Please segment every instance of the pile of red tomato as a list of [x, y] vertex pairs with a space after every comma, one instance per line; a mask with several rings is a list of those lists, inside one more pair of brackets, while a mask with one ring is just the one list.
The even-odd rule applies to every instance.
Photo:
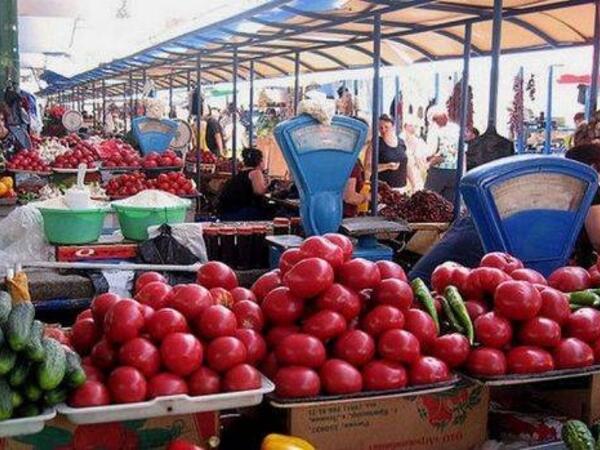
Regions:
[[173, 150], [168, 150], [161, 154], [155, 152], [151, 152], [143, 158], [142, 166], [146, 169], [151, 169], [167, 167], [175, 167], [180, 168], [183, 164], [182, 158], [178, 156]]
[[600, 311], [590, 307], [582, 307], [572, 312], [567, 293], [588, 289], [599, 285], [600, 277], [595, 266], [589, 270], [579, 267], [565, 267], [558, 269], [547, 278], [532, 269], [523, 268], [521, 261], [509, 255], [501, 253], [491, 253], [483, 257], [479, 268], [470, 269], [451, 263], [441, 265], [432, 273], [432, 288], [441, 293], [449, 285], [455, 285], [466, 300], [466, 305], [474, 326], [476, 346], [471, 351], [465, 365], [467, 372], [475, 376], [488, 377], [503, 376], [507, 374], [537, 374], [555, 370], [584, 368], [600, 362]]
[[158, 189], [175, 195], [184, 196], [195, 195], [197, 192], [193, 182], [180, 172], [161, 173], [157, 178], [148, 179], [145, 174], [138, 172], [134, 172], [129, 174], [123, 174], [112, 178], [106, 183], [105, 188], [108, 195], [113, 198], [119, 198], [131, 196], [147, 189]]
[[264, 275], [251, 287], [260, 304], [267, 324], [266, 337], [270, 352], [262, 367], [263, 372], [275, 381], [277, 395], [282, 398], [299, 398], [325, 395], [344, 395], [367, 391], [398, 390], [410, 385], [428, 385], [452, 379], [451, 368], [467, 359], [469, 348], [468, 340], [462, 335], [439, 336], [435, 323], [429, 315], [414, 305], [414, 294], [400, 265], [387, 261], [372, 262], [358, 258], [352, 259], [352, 243], [346, 236], [329, 234], [322, 237], [312, 237], [305, 240], [299, 248], [287, 250], [282, 255], [278, 269]]
[[91, 308], [81, 313], [72, 328], [71, 341], [74, 348], [83, 358], [83, 366], [88, 378], [85, 384], [72, 393], [68, 403], [74, 407], [85, 407], [121, 403], [142, 402], [156, 397], [183, 394], [194, 396], [261, 388], [261, 375], [255, 367], [266, 356], [266, 345], [260, 334], [262, 326], [262, 313], [252, 293], [248, 289], [238, 288], [236, 274], [222, 263], [208, 263], [201, 268], [198, 274], [199, 284], [184, 284], [171, 287], [161, 275], [153, 272], [142, 274], [135, 282], [135, 299], [124, 299], [110, 293], [99, 295], [92, 301]]
[[80, 142], [66, 152], [56, 157], [53, 163], [53, 167], [61, 169], [77, 169], [80, 163], [82, 163], [86, 165], [89, 170], [96, 166], [96, 162], [99, 158], [99, 156], [93, 147], [88, 146]]
[[[209, 151], [201, 151], [201, 163], [204, 164], [216, 164], [218, 160], [218, 159], [215, 154]], [[188, 152], [186, 158], [187, 161], [192, 162], [196, 162], [197, 158], [197, 152]]]
[[102, 152], [103, 167], [108, 168], [140, 168], [142, 159], [138, 152], [133, 149], [130, 145], [118, 140], [108, 140], [103, 142], [100, 145]]
[[22, 170], [36, 172], [50, 172], [50, 166], [43, 160], [38, 152], [34, 150], [22, 150], [15, 154], [7, 164], [7, 168], [10, 170]]

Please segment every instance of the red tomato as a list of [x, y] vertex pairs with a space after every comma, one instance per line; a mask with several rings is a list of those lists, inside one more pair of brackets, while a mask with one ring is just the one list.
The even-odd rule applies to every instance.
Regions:
[[142, 373], [132, 367], [123, 366], [125, 367], [119, 367], [112, 371], [108, 379], [108, 386], [111, 396], [113, 402], [118, 403], [131, 403], [144, 401], [147, 396], [147, 383]]
[[362, 329], [375, 338], [384, 332], [391, 329], [402, 329], [405, 323], [405, 318], [402, 312], [397, 308], [387, 305], [378, 305], [365, 315], [361, 323]]
[[542, 317], [536, 317], [523, 323], [519, 335], [520, 342], [527, 345], [542, 347], [555, 347], [560, 343], [561, 337], [561, 329], [559, 324], [552, 320]]
[[562, 340], [560, 344], [554, 349], [553, 354], [554, 362], [556, 369], [565, 369], [586, 367], [594, 364], [594, 353], [591, 347], [586, 343], [577, 338], [571, 337]]
[[550, 371], [554, 369], [554, 363], [551, 355], [546, 351], [538, 347], [532, 346], [518, 346], [511, 349], [507, 355], [507, 364], [509, 373], [520, 374], [540, 373]]
[[571, 313], [569, 301], [565, 294], [555, 289], [547, 287], [541, 291], [542, 302], [542, 306], [538, 314], [542, 317], [545, 317], [555, 321], [560, 325], [563, 325], [568, 319]]
[[83, 407], [89, 407], [109, 405], [111, 402], [109, 391], [101, 382], [87, 379], [85, 383], [70, 393], [68, 404], [71, 406], [76, 408]]
[[200, 447], [190, 442], [183, 439], [177, 439], [172, 441], [169, 445], [166, 450], [205, 450], [204, 447]]
[[347, 236], [337, 233], [328, 233], [322, 236], [337, 246], [342, 250], [343, 258], [344, 261], [351, 259], [354, 250], [352, 242]]
[[100, 327], [102, 327], [104, 323], [104, 318], [109, 309], [116, 303], [122, 299], [118, 295], [111, 293], [106, 293], [97, 296], [92, 300], [91, 305], [91, 309], [94, 320], [96, 324]]
[[378, 285], [381, 280], [381, 276], [377, 265], [370, 261], [360, 258], [355, 258], [344, 263], [339, 270], [339, 277], [341, 284], [358, 292], [364, 289], [371, 289]]
[[254, 283], [251, 288], [251, 290], [255, 295], [259, 303], [261, 302], [267, 294], [276, 288], [283, 286], [281, 275], [279, 270], [275, 270], [267, 273], [258, 278]]
[[451, 376], [447, 365], [442, 361], [436, 358], [427, 356], [423, 356], [413, 363], [410, 369], [410, 378], [411, 384], [418, 385], [433, 384], [449, 380]]
[[365, 390], [387, 390], [400, 389], [406, 387], [408, 380], [406, 369], [400, 364], [394, 362], [375, 360], [367, 364], [362, 370], [362, 375]]
[[85, 373], [86, 377], [87, 380], [91, 380], [96, 381], [103, 383], [105, 379], [103, 372], [99, 369], [92, 365], [91, 358], [90, 360], [90, 364], [88, 364], [82, 363], [82, 367]]
[[104, 329], [106, 336], [110, 341], [118, 343], [125, 342], [139, 335], [144, 325], [144, 318], [137, 303], [133, 300], [128, 299], [124, 299], [114, 304], [108, 311], [105, 316], [104, 323]]
[[431, 317], [423, 311], [418, 309], [409, 309], [405, 314], [405, 329], [413, 334], [418, 340], [422, 349], [427, 349], [435, 340], [438, 334], [435, 323]]
[[431, 276], [431, 285], [434, 290], [439, 293], [442, 294], [446, 288], [451, 285], [457, 287], [464, 295], [466, 292], [465, 288], [467, 285], [470, 269], [453, 262], [446, 262], [435, 268]]
[[247, 354], [246, 361], [252, 365], [256, 365], [262, 361], [263, 361], [267, 353], [267, 348], [266, 343], [261, 334], [251, 329], [239, 329], [235, 331], [235, 337], [242, 341], [247, 350]]
[[472, 270], [469, 274], [466, 281], [466, 292], [463, 293], [473, 298], [480, 299], [487, 295], [493, 295], [500, 284], [506, 281], [510, 280], [510, 278], [506, 273], [499, 269], [487, 267], [481, 267]]
[[375, 352], [375, 343], [372, 337], [363, 331], [359, 330], [351, 330], [346, 332], [336, 340], [334, 347], [334, 353], [335, 357], [344, 360], [356, 367], [363, 366], [373, 359]]
[[377, 268], [379, 269], [381, 280], [392, 279], [399, 279], [397, 280], [408, 282], [408, 279], [403, 268], [398, 264], [394, 262], [385, 260], [381, 260], [376, 262]]
[[143, 288], [136, 294], [135, 299], [142, 304], [147, 305], [155, 309], [159, 309], [165, 307], [167, 303], [167, 299], [172, 289], [168, 284], [157, 281], [145, 284]]
[[320, 394], [321, 386], [321, 382], [319, 376], [314, 370], [305, 367], [293, 366], [288, 367], [284, 367], [278, 370], [273, 380], [276, 387], [276, 394], [282, 398], [293, 398], [314, 397]]
[[547, 281], [542, 274], [532, 269], [525, 268], [521, 268], [513, 271], [510, 273], [511, 277], [515, 280], [521, 281], [525, 281], [529, 282], [533, 284], [547, 285]]
[[485, 347], [480, 347], [472, 350], [469, 355], [467, 362], [467, 368], [469, 373], [475, 376], [482, 376], [487, 377], [503, 375], [507, 373], [507, 362], [504, 353], [498, 349]]
[[347, 325], [346, 321], [342, 315], [336, 312], [328, 310], [323, 310], [317, 312], [304, 321], [302, 328], [302, 332], [314, 336], [323, 341], [327, 341], [341, 335], [346, 331]]
[[228, 290], [220, 287], [212, 288], [209, 291], [214, 300], [214, 304], [222, 305], [230, 309], [234, 303], [233, 297]]
[[387, 279], [382, 281], [373, 289], [373, 297], [374, 301], [381, 304], [385, 304], [396, 307], [402, 311], [408, 310], [411, 306], [414, 300], [414, 296], [411, 286], [406, 282], [396, 279]]
[[274, 379], [277, 372], [279, 370], [279, 366], [274, 352], [270, 352], [266, 357], [260, 366], [260, 369], [263, 374], [272, 380]]
[[238, 286], [238, 281], [235, 272], [229, 267], [227, 265], [217, 261], [210, 261], [210, 262], [203, 264], [200, 268], [197, 275], [197, 283], [208, 289], [219, 287], [229, 290], [233, 289]]
[[249, 328], [260, 332], [263, 329], [265, 321], [261, 307], [256, 303], [248, 300], [244, 300], [233, 304], [232, 310], [236, 317], [239, 328]]
[[345, 361], [337, 359], [330, 359], [324, 363], [319, 372], [323, 389], [327, 393], [333, 395], [338, 395], [355, 393], [361, 391], [363, 387], [363, 382], [361, 374], [357, 369]]
[[205, 367], [201, 367], [191, 374], [188, 379], [189, 395], [195, 396], [219, 393], [221, 389], [221, 382], [218, 374], [210, 368]]
[[351, 290], [338, 283], [335, 283], [319, 296], [316, 302], [317, 309], [324, 310], [331, 310], [340, 313], [348, 322], [359, 315], [361, 308], [361, 303], [357, 294]]
[[302, 366], [312, 368], [318, 368], [326, 361], [326, 351], [322, 342], [318, 339], [310, 335], [297, 333], [286, 336], [277, 346], [275, 352], [278, 363], [282, 365], [291, 365]]
[[102, 369], [110, 369], [115, 365], [117, 357], [116, 353], [111, 344], [107, 340], [106, 338], [103, 338], [94, 346], [91, 352], [91, 358], [93, 363], [95, 367]]
[[223, 336], [215, 339], [209, 344], [206, 350], [206, 357], [208, 366], [218, 372], [224, 372], [235, 366], [246, 362], [247, 356], [247, 350], [241, 340], [231, 336]]
[[208, 306], [204, 311], [195, 321], [196, 330], [204, 337], [210, 339], [222, 336], [232, 336], [235, 332], [238, 326], [236, 316], [232, 311], [221, 305]]
[[90, 308], [88, 308], [78, 314], [75, 320], [76, 322], [81, 320], [88, 319], [93, 319], [93, 317], [92, 312]]
[[344, 261], [344, 256], [342, 248], [325, 238], [320, 236], [313, 236], [304, 240], [299, 249], [302, 254], [307, 258], [313, 257], [322, 259], [330, 264], [334, 270], [341, 266]]
[[184, 376], [188, 375], [199, 368], [202, 363], [203, 357], [203, 352], [202, 345], [194, 335], [187, 333], [178, 333], [167, 334], [163, 340], [160, 347], [160, 353], [163, 364], [169, 371], [178, 375]]
[[[297, 297], [307, 299], [318, 295], [325, 291], [333, 284], [334, 278], [334, 273], [331, 265], [324, 260], [319, 258], [312, 257], [303, 260], [298, 263], [289, 271], [283, 277], [283, 282], [289, 288], [291, 293]], [[334, 246], [338, 250], [340, 249]]]
[[438, 337], [437, 337], [432, 347], [432, 355], [446, 363], [450, 369], [461, 366], [466, 362], [470, 352], [470, 345], [468, 340], [464, 335], [457, 333], [452, 333]]
[[287, 287], [279, 287], [267, 294], [262, 303], [262, 309], [266, 319], [271, 322], [278, 325], [285, 325], [292, 324], [302, 316], [304, 307], [304, 301], [298, 297], [292, 294], [291, 290]]
[[279, 268], [283, 276], [286, 273], [296, 264], [308, 256], [298, 248], [292, 248], [283, 252], [280, 258], [279, 263]]
[[393, 329], [387, 331], [380, 336], [378, 343], [378, 351], [380, 356], [387, 360], [409, 364], [412, 364], [420, 358], [421, 347], [417, 338], [411, 333], [407, 331], [398, 329]]
[[538, 290], [531, 283], [520, 281], [508, 281], [499, 285], [494, 296], [494, 305], [497, 312], [508, 319], [518, 321], [522, 321], [530, 319], [536, 316], [540, 310], [542, 305], [542, 298]]
[[600, 270], [599, 270], [597, 265], [594, 265], [587, 269], [590, 276], [590, 278], [591, 286], [595, 288], [600, 287]]
[[160, 354], [158, 350], [151, 342], [144, 338], [139, 337], [131, 340], [124, 344], [119, 350], [119, 361], [121, 365], [133, 367], [137, 369], [146, 377], [150, 377], [159, 372], [161, 362], [160, 358]]
[[159, 273], [155, 272], [145, 272], [138, 276], [135, 283], [135, 288], [134, 293], [137, 294], [145, 285], [149, 283], [158, 281], [163, 283], [167, 283], [167, 279]]
[[465, 302], [465, 306], [469, 315], [469, 316], [473, 322], [479, 317], [484, 314], [488, 312], [487, 305], [483, 302], [479, 300], [469, 300]]
[[600, 338], [600, 312], [591, 308], [581, 308], [571, 314], [567, 320], [566, 325], [568, 328], [570, 336], [577, 338], [587, 343], [592, 343]]
[[584, 269], [580, 267], [563, 267], [555, 270], [548, 278], [548, 284], [552, 287], [563, 292], [573, 292], [587, 289], [591, 287], [591, 278], [588, 272]]
[[226, 371], [223, 380], [223, 386], [226, 391], [242, 391], [260, 389], [262, 382], [260, 373], [255, 368], [248, 364], [240, 364]]
[[481, 260], [480, 267], [491, 267], [499, 269], [508, 274], [512, 274], [513, 270], [521, 269], [524, 267], [522, 262], [518, 259], [506, 253], [498, 252], [493, 252], [485, 255]]
[[596, 364], [600, 363], [600, 339], [594, 343], [593, 349], [594, 355], [594, 359]]
[[206, 308], [215, 304], [213, 297], [207, 289], [201, 286], [194, 284], [182, 284], [174, 287], [171, 294], [167, 300], [167, 306], [180, 312], [188, 320], [192, 320], [200, 316]]
[[140, 303], [139, 307], [143, 317], [144, 321], [144, 327], [142, 331], [146, 331], [146, 326], [153, 315], [154, 315], [155, 311], [153, 308], [147, 305], [141, 305]]
[[287, 325], [285, 326], [275, 326], [271, 328], [267, 334], [266, 339], [269, 348], [274, 348], [287, 336], [291, 334], [295, 334], [300, 332], [300, 327], [293, 325]]
[[96, 326], [92, 318], [77, 320], [72, 328], [71, 337], [71, 341], [74, 349], [81, 355], [87, 355], [99, 340], [101, 336], [101, 333]]
[[250, 301], [257, 303], [257, 299], [254, 293], [249, 289], [242, 287], [236, 287], [230, 291], [234, 304], [245, 300]]
[[146, 330], [152, 339], [160, 343], [166, 335], [177, 332], [181, 332], [185, 333], [189, 331], [186, 319], [181, 313], [174, 309], [170, 308], [163, 308], [156, 311], [146, 323]]
[[174, 374], [165, 372], [153, 376], [148, 382], [148, 398], [152, 399], [156, 397], [177, 395], [182, 394], [188, 394], [188, 387], [184, 379]]
[[475, 320], [474, 325], [475, 336], [478, 342], [487, 347], [496, 348], [502, 348], [511, 342], [513, 332], [511, 323], [503, 317], [494, 312], [489, 312], [482, 315]]

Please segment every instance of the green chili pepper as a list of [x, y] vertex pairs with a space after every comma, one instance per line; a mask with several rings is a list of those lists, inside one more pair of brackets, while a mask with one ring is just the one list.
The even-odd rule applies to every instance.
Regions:
[[474, 328], [464, 302], [457, 288], [453, 286], [448, 286], [445, 291], [445, 297], [448, 301], [449, 305], [454, 313], [457, 319], [466, 331], [466, 335], [470, 343], [474, 344]]
[[447, 299], [441, 296], [440, 300], [445, 315], [452, 329], [464, 335], [465, 330], [459, 322], [456, 317], [449, 304]]
[[440, 329], [438, 316], [437, 311], [435, 307], [435, 301], [426, 285], [420, 278], [417, 278], [412, 281], [411, 285], [414, 293], [416, 297], [419, 301], [424, 307], [426, 311], [432, 318], [436, 326], [438, 333]]
[[581, 291], [573, 292], [569, 294], [569, 299], [570, 303], [579, 305], [592, 306], [597, 302], [600, 302], [600, 296], [596, 294], [590, 290], [585, 290]]

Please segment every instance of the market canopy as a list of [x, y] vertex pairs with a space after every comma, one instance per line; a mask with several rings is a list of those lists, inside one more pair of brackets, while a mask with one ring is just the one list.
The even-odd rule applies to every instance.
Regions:
[[[472, 24], [472, 49], [474, 57], [489, 54], [491, 50], [493, 0], [271, 0], [262, 5], [240, 14], [201, 28], [77, 75], [65, 82], [50, 85], [41, 93], [50, 94], [77, 87], [91, 89], [91, 83], [106, 80], [107, 95], [122, 95], [130, 76], [138, 86], [144, 72], [160, 88], [189, 86], [190, 81], [195, 79], [196, 62], [199, 54], [202, 62], [202, 81], [208, 83], [232, 81], [233, 75], [233, 58], [237, 51], [239, 64], [238, 77], [243, 80], [249, 77], [249, 62], [253, 60], [256, 78], [268, 78], [292, 75], [295, 71], [295, 53], [299, 54], [300, 73], [307, 73], [364, 68], [372, 65], [373, 41], [373, 26], [376, 15], [380, 15], [382, 36], [381, 55], [382, 65], [400, 66], [418, 62], [439, 60], [462, 56], [465, 25]], [[501, 46], [503, 53], [510, 53], [575, 46], [590, 45], [593, 39], [595, 7], [593, 0], [505, 0]]]

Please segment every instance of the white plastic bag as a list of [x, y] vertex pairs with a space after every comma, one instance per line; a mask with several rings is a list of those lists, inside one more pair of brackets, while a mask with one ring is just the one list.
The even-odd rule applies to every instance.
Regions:
[[[185, 247], [203, 263], [208, 262], [205, 243], [203, 237], [202, 225], [199, 223], [183, 223], [179, 224], [169, 224], [172, 231], [172, 237], [179, 243]], [[152, 239], [160, 235], [159, 226], [148, 227], [149, 239]]]

